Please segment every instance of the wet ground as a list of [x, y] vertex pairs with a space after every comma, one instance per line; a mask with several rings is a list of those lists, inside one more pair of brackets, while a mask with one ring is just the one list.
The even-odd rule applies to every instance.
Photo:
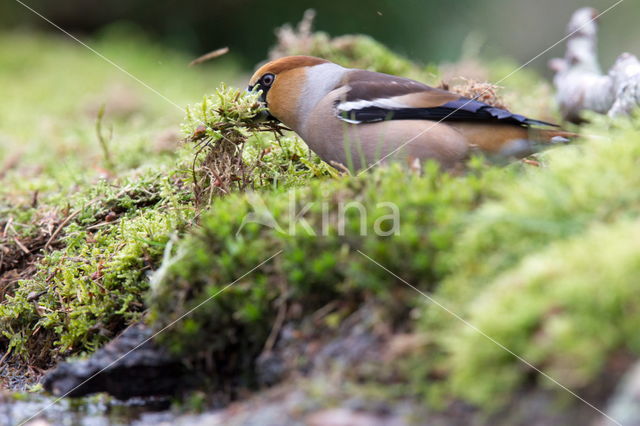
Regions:
[[[40, 378], [37, 370], [28, 370], [14, 375], [0, 374], [0, 385], [15, 391], [0, 390], [0, 426], [27, 425], [37, 426], [58, 425], [72, 426], [121, 425], [149, 426], [236, 425], [282, 426], [293, 425], [350, 425], [361, 426], [427, 424], [433, 426], [470, 425], [608, 425], [605, 418], [590, 406], [555, 390], [534, 386], [526, 387], [513, 394], [510, 403], [500, 412], [488, 414], [460, 401], [453, 401], [438, 410], [431, 409], [421, 400], [384, 391], [387, 386], [383, 381], [367, 385], [361, 379], [371, 365], [380, 367], [391, 353], [384, 349], [398, 347], [398, 336], [376, 327], [374, 306], [365, 306], [350, 316], [331, 339], [316, 342], [312, 333], [304, 338], [298, 337], [291, 325], [283, 325], [279, 342], [256, 361], [256, 374], [262, 386], [252, 391], [247, 389], [230, 402], [213, 404], [210, 399], [214, 395], [195, 390], [179, 399], [176, 392], [170, 397], [132, 397], [123, 402], [103, 392], [122, 396], [148, 394], [149, 387], [162, 391], [178, 385], [179, 381], [168, 387], [168, 379], [181, 377], [170, 367], [174, 362], [152, 345], [143, 345], [123, 362], [112, 362], [148, 336], [148, 330], [135, 326], [85, 360], [60, 364]], [[594, 385], [580, 390], [581, 396], [612, 414], [626, 425], [640, 425], [640, 366], [621, 355], [618, 368], [609, 367]], [[44, 392], [43, 388], [60, 395], [75, 389], [93, 395], [60, 399]], [[100, 380], [89, 379], [98, 370]], [[620, 382], [625, 371], [630, 373]], [[39, 381], [44, 385], [33, 387]], [[30, 393], [24, 389], [38, 390]]]
[[142, 419], [143, 414], [156, 412], [170, 408], [170, 401], [166, 399], [133, 399], [126, 402], [118, 401], [105, 395], [74, 399], [65, 399], [59, 400], [53, 397], [48, 397], [37, 394], [20, 393], [12, 394], [0, 394], [0, 426], [29, 425], [36, 426], [53, 425], [82, 426], [127, 425]]

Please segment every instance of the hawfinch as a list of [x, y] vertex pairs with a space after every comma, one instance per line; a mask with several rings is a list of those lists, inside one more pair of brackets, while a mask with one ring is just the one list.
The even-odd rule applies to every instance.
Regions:
[[250, 79], [249, 90], [260, 90], [270, 115], [296, 132], [322, 159], [331, 164], [339, 163], [352, 169], [361, 169], [392, 158], [408, 161], [435, 159], [445, 168], [453, 167], [466, 158], [473, 149], [496, 154], [518, 153], [527, 141], [548, 141], [557, 136], [564, 137], [566, 133], [555, 129], [543, 130], [531, 126], [557, 126], [529, 118], [408, 79], [370, 71], [346, 68], [321, 58], [306, 56], [290, 56], [271, 61], [258, 69]]

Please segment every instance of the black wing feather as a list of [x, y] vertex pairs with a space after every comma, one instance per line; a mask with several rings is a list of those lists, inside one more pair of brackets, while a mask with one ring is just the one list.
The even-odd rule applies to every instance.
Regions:
[[342, 112], [341, 117], [350, 121], [365, 123], [388, 120], [421, 119], [439, 121], [449, 121], [498, 122], [525, 126], [538, 125], [559, 127], [555, 124], [529, 118], [478, 101], [466, 98], [460, 98], [437, 107], [425, 108], [411, 108], [389, 109], [374, 106]]

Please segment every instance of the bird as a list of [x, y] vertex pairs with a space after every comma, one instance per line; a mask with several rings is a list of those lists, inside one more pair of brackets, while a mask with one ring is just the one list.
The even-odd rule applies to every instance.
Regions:
[[431, 159], [436, 161], [445, 169], [457, 168], [474, 152], [522, 156], [530, 154], [531, 141], [552, 142], [566, 142], [572, 134], [563, 131], [555, 124], [533, 119], [406, 78], [367, 70], [347, 68], [322, 58], [310, 56], [287, 56], [269, 62], [260, 67], [249, 80], [248, 91], [260, 91], [260, 101], [265, 105], [268, 118], [280, 122], [297, 133], [314, 152], [327, 163], [355, 170], [367, 169], [377, 164], [397, 160], [413, 164]]

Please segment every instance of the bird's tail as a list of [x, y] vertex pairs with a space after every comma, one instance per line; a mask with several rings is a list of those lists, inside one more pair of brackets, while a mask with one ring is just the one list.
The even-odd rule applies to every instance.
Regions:
[[542, 142], [556, 143], [562, 140], [565, 142], [569, 142], [580, 137], [579, 134], [558, 129], [547, 129], [529, 128], [529, 139]]
[[483, 152], [494, 154], [502, 154], [507, 153], [514, 156], [524, 156], [529, 155], [525, 149], [520, 155], [516, 153], [528, 144], [544, 145], [562, 143], [566, 143], [578, 137], [578, 134], [558, 129], [546, 129], [499, 124], [452, 123], [451, 125], [466, 137], [470, 145]]
[[544, 150], [556, 145], [567, 144], [579, 137], [579, 134], [557, 129], [545, 129], [531, 128], [526, 130], [526, 137], [517, 139], [505, 140], [500, 146], [499, 150], [492, 152], [501, 157], [514, 157], [521, 158]]

